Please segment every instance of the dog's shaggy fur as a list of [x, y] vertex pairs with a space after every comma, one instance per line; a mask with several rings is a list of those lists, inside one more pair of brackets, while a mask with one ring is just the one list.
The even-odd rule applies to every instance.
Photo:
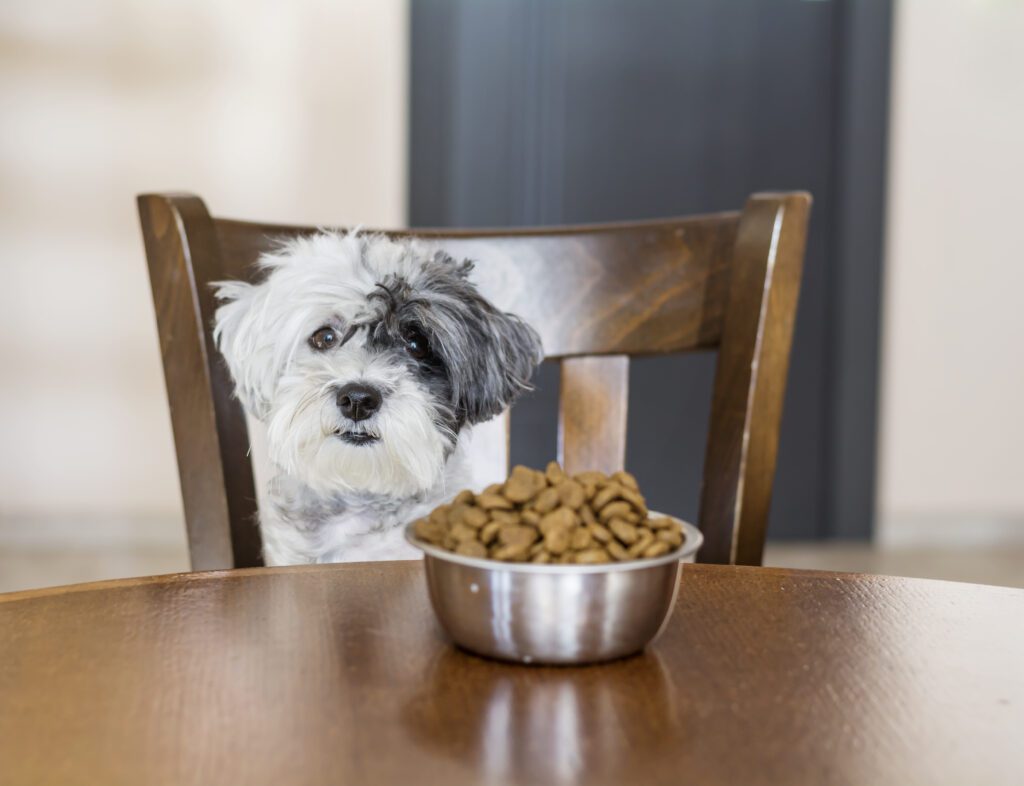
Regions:
[[249, 414], [266, 425], [269, 457], [277, 473], [268, 486], [270, 509], [260, 512], [265, 561], [271, 565], [405, 558], [416, 555], [402, 538], [402, 525], [424, 514], [466, 485], [462, 444], [467, 428], [499, 414], [526, 388], [543, 352], [536, 332], [516, 317], [499, 311], [470, 283], [471, 262], [458, 262], [418, 240], [393, 240], [379, 235], [322, 233], [290, 241], [260, 259], [263, 276], [261, 283], [223, 282], [217, 285], [216, 342], [228, 364], [239, 396]]

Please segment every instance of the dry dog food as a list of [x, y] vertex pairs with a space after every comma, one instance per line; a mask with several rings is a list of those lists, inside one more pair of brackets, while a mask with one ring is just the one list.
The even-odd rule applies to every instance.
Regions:
[[624, 470], [608, 476], [599, 472], [585, 472], [569, 477], [556, 462], [551, 462], [544, 473], [521, 466], [515, 467], [506, 483], [492, 485], [479, 494], [463, 490], [450, 504], [442, 505], [413, 525], [418, 539], [461, 555], [507, 561], [564, 564], [594, 564], [657, 557], [679, 548], [685, 539], [679, 522], [665, 517], [651, 518], [635, 478]]

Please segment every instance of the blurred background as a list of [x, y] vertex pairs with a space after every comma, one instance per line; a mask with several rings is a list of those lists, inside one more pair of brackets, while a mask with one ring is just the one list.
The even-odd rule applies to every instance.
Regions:
[[[178, 189], [200, 194], [214, 214], [259, 220], [340, 226], [515, 225], [631, 219], [738, 208], [755, 189], [808, 189], [816, 199], [784, 419], [767, 563], [1024, 585], [1024, 311], [1017, 303], [1024, 267], [1016, 229], [1024, 180], [1023, 3], [1019, 0], [679, 0], [418, 0], [251, 2], [236, 0], [5, 0], [0, 15], [0, 591], [94, 579], [186, 570], [188, 561], [169, 417], [134, 195]], [[640, 360], [632, 365], [629, 462], [657, 507], [695, 518], [714, 357]], [[544, 368], [536, 391], [514, 413], [513, 459], [537, 465], [554, 455], [557, 375]]]

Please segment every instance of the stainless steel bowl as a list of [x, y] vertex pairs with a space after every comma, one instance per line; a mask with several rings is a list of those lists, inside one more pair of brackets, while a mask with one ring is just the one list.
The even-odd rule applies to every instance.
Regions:
[[460, 556], [417, 540], [410, 524], [406, 529], [406, 540], [423, 551], [430, 600], [442, 627], [459, 646], [485, 656], [522, 663], [579, 664], [610, 660], [639, 652], [659, 635], [672, 612], [683, 562], [692, 562], [704, 539], [698, 529], [682, 521], [686, 541], [680, 549], [657, 558], [599, 565], [559, 565], [503, 562]]

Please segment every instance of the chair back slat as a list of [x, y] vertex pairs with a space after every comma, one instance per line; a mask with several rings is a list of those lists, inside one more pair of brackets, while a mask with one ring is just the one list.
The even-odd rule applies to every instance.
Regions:
[[[416, 236], [426, 238], [457, 259], [473, 259], [476, 265], [474, 277], [482, 292], [502, 308], [518, 314], [540, 331], [547, 358], [595, 354], [643, 354], [675, 352], [713, 346], [719, 341], [727, 288], [727, 266], [739, 214], [728, 213], [690, 218], [593, 227], [465, 233], [436, 230], [415, 230]], [[221, 252], [230, 277], [252, 278], [252, 262], [282, 238], [311, 233], [314, 229], [217, 221]], [[394, 236], [406, 236], [409, 232], [388, 232]]]

